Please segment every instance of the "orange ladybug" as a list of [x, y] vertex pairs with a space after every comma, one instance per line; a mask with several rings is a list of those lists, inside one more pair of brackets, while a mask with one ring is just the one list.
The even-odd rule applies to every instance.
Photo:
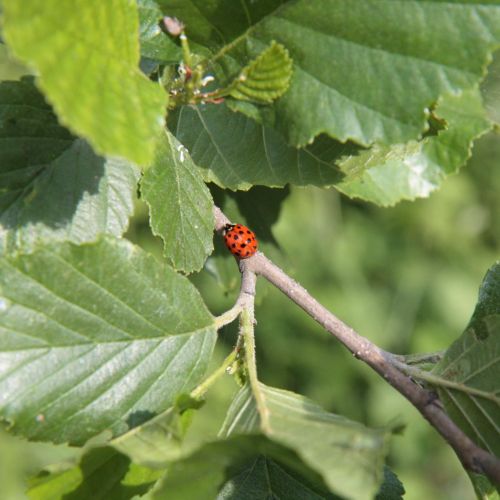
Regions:
[[233, 255], [239, 259], [243, 259], [251, 257], [257, 252], [258, 246], [258, 242], [253, 232], [246, 226], [239, 224], [226, 224], [223, 231], [223, 234], [226, 246]]

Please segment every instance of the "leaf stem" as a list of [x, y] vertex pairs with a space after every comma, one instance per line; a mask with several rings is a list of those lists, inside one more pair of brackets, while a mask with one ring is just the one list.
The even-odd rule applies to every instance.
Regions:
[[440, 351], [429, 353], [412, 354], [401, 356], [397, 356], [397, 359], [402, 361], [407, 365], [435, 364], [439, 362], [443, 358], [445, 351]]
[[224, 360], [221, 365], [200, 384], [196, 388], [191, 391], [190, 396], [195, 399], [202, 399], [205, 394], [212, 385], [222, 376], [226, 373], [228, 368], [233, 364], [236, 359], [237, 355], [236, 349], [233, 349], [230, 353]]
[[242, 310], [242, 305], [238, 300], [233, 307], [215, 318], [215, 321], [214, 321], [216, 329], [218, 330], [222, 327], [234, 321], [240, 314]]
[[258, 380], [257, 373], [255, 350], [254, 323], [253, 313], [247, 309], [244, 309], [241, 315], [241, 333], [243, 336], [245, 344], [245, 359], [249, 382], [261, 420], [261, 424], [262, 430], [266, 433], [270, 433], [271, 429], [269, 421], [269, 411], [265, 401], [265, 397], [262, 391]]
[[435, 387], [445, 387], [457, 390], [461, 392], [480, 397], [490, 400], [500, 406], [500, 398], [496, 397], [493, 393], [489, 393], [472, 387], [467, 386], [464, 384], [450, 380], [445, 379], [439, 376], [424, 370], [419, 369], [418, 367], [410, 366], [404, 363], [396, 362], [396, 366], [400, 369], [400, 371], [413, 378], [427, 382]]

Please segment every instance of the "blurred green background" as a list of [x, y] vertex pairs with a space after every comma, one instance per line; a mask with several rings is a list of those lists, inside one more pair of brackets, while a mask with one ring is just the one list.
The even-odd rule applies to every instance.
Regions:
[[[385, 209], [347, 199], [334, 190], [296, 189], [274, 190], [259, 188], [229, 196], [214, 188], [214, 197], [233, 220], [248, 223], [257, 233], [265, 253], [302, 284], [331, 311], [384, 349], [405, 354], [445, 349], [463, 330], [473, 310], [482, 277], [500, 254], [500, 134], [489, 133], [475, 143], [471, 160], [459, 174], [451, 177], [428, 199], [402, 203], [393, 208]], [[409, 404], [387, 384], [352, 356], [296, 306], [270, 285], [259, 281], [256, 312], [259, 377], [267, 384], [295, 391], [310, 397], [328, 410], [376, 427], [397, 423], [406, 425], [403, 434], [393, 438], [389, 464], [403, 481], [407, 499], [436, 498], [471, 499], [475, 493], [453, 452]], [[239, 274], [233, 258], [222, 248], [220, 238], [216, 238], [217, 249], [202, 272], [192, 277], [213, 313], [220, 314], [233, 304], [238, 292]], [[195, 420], [188, 439], [201, 435], [208, 439], [216, 434], [236, 386], [229, 375], [212, 389], [207, 404]], [[126, 236], [161, 258], [161, 242], [150, 234], [145, 205], [138, 201], [136, 215]], [[485, 101], [492, 118], [500, 123], [500, 57], [498, 53], [483, 88]], [[231, 325], [221, 331], [214, 362], [214, 368], [235, 343], [236, 327]], [[24, 72], [22, 67], [6, 62], [4, 50], [0, 44], [0, 79], [17, 78]]]
[[[500, 257], [500, 135], [491, 132], [475, 143], [470, 161], [459, 173], [446, 180], [442, 188], [427, 199], [401, 203], [393, 208], [381, 208], [348, 199], [334, 190], [292, 188], [284, 190], [254, 188], [250, 192], [227, 196], [213, 188], [214, 197], [232, 220], [246, 223], [256, 231], [265, 253], [341, 319], [386, 350], [403, 354], [444, 350], [462, 333], [475, 306], [479, 286], [487, 269]], [[266, 384], [295, 391], [310, 397], [328, 410], [374, 426], [405, 424], [404, 433], [393, 437], [389, 463], [405, 485], [407, 499], [436, 498], [470, 499], [475, 497], [472, 487], [453, 452], [409, 403], [385, 382], [352, 356], [296, 306], [270, 285], [259, 282], [256, 312], [257, 355], [259, 375]], [[192, 277], [213, 313], [220, 314], [234, 303], [239, 288], [239, 274], [234, 261], [216, 240], [217, 249], [202, 272]], [[211, 391], [208, 403], [195, 423], [190, 436], [213, 437], [216, 433], [236, 386], [228, 377]], [[500, 123], [500, 57], [496, 57], [483, 88], [483, 96], [491, 117]], [[140, 206], [127, 236], [161, 258], [161, 244], [149, 234], [145, 206]], [[222, 329], [214, 367], [236, 342], [236, 325]]]

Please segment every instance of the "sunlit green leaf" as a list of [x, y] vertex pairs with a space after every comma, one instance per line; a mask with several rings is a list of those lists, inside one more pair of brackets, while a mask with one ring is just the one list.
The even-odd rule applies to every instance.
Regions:
[[67, 240], [75, 242], [94, 241], [99, 234], [105, 233], [120, 236], [128, 226], [128, 219], [132, 212], [139, 171], [134, 165], [124, 160], [104, 158], [96, 155], [84, 140], [75, 140], [68, 131], [59, 125], [51, 110], [29, 78], [21, 81], [0, 83], [0, 253], [32, 250], [35, 245], [44, 241]]
[[[7, 190], [0, 194], [1, 213], [0, 218], [0, 246], [2, 252], [11, 252], [18, 249], [31, 251], [39, 242], [58, 241], [86, 242], [94, 240], [101, 234], [121, 235], [128, 226], [128, 219], [133, 211], [133, 203], [139, 172], [135, 166], [124, 160], [116, 159], [106, 159], [96, 155], [84, 140], [76, 140], [71, 147], [58, 158], [45, 166], [40, 166], [39, 171], [27, 182], [21, 182], [26, 170], [18, 169], [20, 182], [16, 188]], [[14, 180], [15, 171], [7, 174]]]
[[384, 458], [386, 453], [387, 432], [382, 429], [370, 429], [350, 420], [327, 412], [309, 400], [291, 392], [276, 389], [259, 384], [260, 397], [264, 401], [265, 409], [256, 404], [256, 395], [252, 394], [249, 386], [245, 386], [234, 399], [221, 432], [222, 436], [262, 433], [270, 439], [295, 451], [307, 465], [320, 474], [332, 492], [349, 497], [371, 499], [378, 489], [382, 481]]
[[289, 183], [302, 186], [312, 185], [321, 186], [330, 186], [341, 179], [341, 174], [333, 163], [343, 154], [349, 154], [354, 148], [325, 138], [305, 149], [297, 149], [286, 144], [283, 138], [272, 128], [265, 127], [241, 114], [233, 112], [224, 104], [193, 107], [185, 106], [173, 114], [170, 126], [177, 139], [185, 145], [194, 161], [201, 168], [206, 180], [225, 188], [247, 190], [253, 185], [264, 185], [270, 187], [282, 187]]
[[184, 459], [172, 464], [151, 494], [152, 499], [189, 500], [196, 498], [216, 498], [220, 499], [237, 498], [250, 498], [255, 499], [268, 498], [274, 494], [274, 498], [301, 499], [314, 500], [338, 498], [328, 494], [325, 486], [320, 477], [301, 462], [297, 455], [286, 448], [262, 436], [237, 436], [224, 440], [208, 443]]
[[151, 224], [154, 233], [160, 236], [164, 242], [164, 254], [176, 269], [188, 272], [200, 270], [213, 248], [213, 234], [214, 226], [212, 197], [201, 176], [197, 167], [192, 161], [188, 152], [170, 133], [167, 132], [161, 136], [153, 165], [146, 172], [141, 183], [141, 191], [150, 208]]
[[33, 443], [17, 437], [9, 435], [0, 428], [0, 491], [2, 498], [10, 500], [20, 500], [25, 498], [24, 494], [28, 478], [35, 475], [48, 466], [57, 463], [62, 463], [71, 464], [74, 459], [80, 455], [78, 449], [69, 447], [65, 445], [54, 445], [50, 443]]
[[473, 0], [465, 2], [369, 0], [340, 0], [333, 3], [328, 0], [307, 0], [242, 4], [225, 0], [195, 4], [170, 0], [161, 0], [162, 7], [186, 23], [187, 33], [214, 53], [208, 66], [221, 68], [218, 75], [230, 78], [274, 40], [286, 48], [294, 62], [294, 70], [289, 90], [273, 106], [273, 111], [262, 114], [271, 125], [281, 131], [291, 145], [304, 146], [320, 133], [325, 133], [342, 142], [352, 140], [364, 146], [374, 142], [401, 143], [418, 138], [427, 126], [427, 109], [444, 94], [459, 93], [479, 83], [492, 52], [500, 40], [500, 4]]
[[287, 50], [281, 45], [274, 42], [266, 49], [254, 60], [243, 69], [230, 86], [230, 90], [229, 95], [237, 99], [258, 101], [265, 102], [271, 102], [285, 93], [289, 85], [290, 79], [292, 75], [292, 61], [289, 56]]
[[168, 462], [181, 456], [181, 451], [182, 440], [190, 422], [190, 411], [201, 406], [202, 402], [192, 399], [189, 407], [182, 407], [178, 404], [173, 405], [160, 414], [110, 442], [111, 446], [130, 457], [133, 462], [148, 467], [157, 469], [166, 467]]
[[62, 4], [57, 0], [49, 0], [42, 2], [35, 0], [5, 0], [3, 4], [4, 16], [4, 36], [15, 55], [35, 69], [38, 75], [38, 82], [63, 123], [76, 133], [86, 138], [98, 153], [121, 156], [142, 165], [149, 163], [153, 155], [156, 136], [163, 124], [167, 97], [160, 87], [147, 79], [138, 68], [139, 58], [138, 17], [136, 3], [125, 0], [112, 0], [104, 2], [96, 0], [84, 0]]
[[159, 475], [157, 471], [153, 471], [130, 463], [130, 459], [111, 448], [96, 447], [89, 450], [83, 457], [79, 465], [58, 474], [45, 474], [31, 481], [27, 496], [32, 500], [50, 500], [64, 498], [70, 498], [76, 500], [86, 500], [90, 498], [129, 499], [137, 495], [147, 492]]
[[348, 196], [360, 198], [385, 206], [394, 204], [404, 199], [414, 199], [420, 197], [426, 197], [440, 186], [446, 176], [456, 172], [470, 157], [473, 140], [491, 128], [483, 108], [479, 91], [473, 90], [464, 92], [459, 96], [445, 96], [436, 109], [436, 114], [445, 121], [444, 129], [422, 140], [388, 146], [376, 145], [354, 156], [346, 157], [337, 164], [346, 175], [336, 187]]
[[455, 96], [448, 96], [439, 103], [434, 113], [444, 121], [444, 129], [421, 140], [389, 146], [377, 145], [365, 150], [337, 142], [322, 136], [305, 149], [296, 149], [287, 145], [277, 132], [237, 113], [233, 113], [224, 105], [193, 107], [184, 107], [172, 116], [171, 126], [179, 140], [189, 149], [193, 159], [204, 171], [206, 179], [232, 189], [247, 189], [251, 185], [282, 186], [288, 183], [299, 185], [335, 186], [346, 195], [360, 198], [382, 205], [393, 205], [401, 200], [427, 196], [441, 185], [445, 178], [459, 169], [469, 157], [473, 140], [489, 129], [491, 125], [486, 118], [479, 93], [474, 90]]
[[179, 393], [189, 391], [205, 373], [215, 338], [213, 321], [196, 290], [189, 281], [131, 244], [117, 240], [104, 240], [97, 243], [79, 246], [68, 244], [44, 248], [32, 254], [0, 259], [0, 416], [8, 421], [13, 431], [31, 439], [79, 443], [106, 429], [121, 434], [169, 407]]

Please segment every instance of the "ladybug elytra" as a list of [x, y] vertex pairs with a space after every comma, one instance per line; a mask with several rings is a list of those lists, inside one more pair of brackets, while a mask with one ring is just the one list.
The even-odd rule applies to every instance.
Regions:
[[258, 243], [254, 233], [250, 229], [243, 225], [239, 224], [226, 224], [223, 231], [224, 238], [226, 246], [233, 255], [238, 258], [241, 259], [249, 258], [256, 253], [258, 247]]

